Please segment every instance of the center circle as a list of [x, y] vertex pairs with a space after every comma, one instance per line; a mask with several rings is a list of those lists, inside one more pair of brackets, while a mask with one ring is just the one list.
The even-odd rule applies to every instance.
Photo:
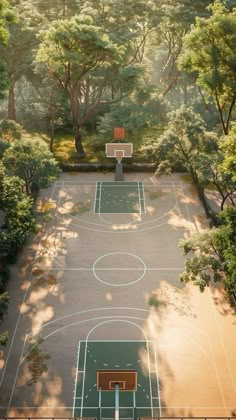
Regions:
[[94, 262], [93, 267], [93, 273], [97, 280], [105, 284], [112, 286], [126, 286], [131, 285], [138, 282], [143, 278], [146, 273], [147, 268], [145, 264], [141, 258], [134, 254], [123, 252], [114, 252], [103, 255]]

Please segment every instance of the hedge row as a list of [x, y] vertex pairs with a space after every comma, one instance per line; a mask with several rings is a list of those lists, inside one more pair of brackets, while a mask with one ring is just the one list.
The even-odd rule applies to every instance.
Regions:
[[[78, 164], [66, 163], [62, 163], [61, 162], [60, 167], [64, 172], [85, 172], [108, 171], [114, 171], [115, 169], [115, 163], [84, 163]], [[157, 165], [153, 163], [137, 163], [127, 164], [123, 163], [123, 168], [125, 172], [153, 172], [157, 169]]]

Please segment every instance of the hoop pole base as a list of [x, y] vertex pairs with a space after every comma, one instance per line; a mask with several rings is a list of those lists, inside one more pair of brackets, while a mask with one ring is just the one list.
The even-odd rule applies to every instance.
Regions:
[[123, 168], [122, 163], [117, 162], [116, 164], [115, 175], [115, 181], [124, 181], [124, 179]]

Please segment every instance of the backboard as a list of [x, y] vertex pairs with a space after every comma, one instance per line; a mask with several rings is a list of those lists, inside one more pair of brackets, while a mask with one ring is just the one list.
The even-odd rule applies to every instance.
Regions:
[[107, 143], [106, 146], [106, 156], [109, 157], [113, 157], [117, 158], [118, 156], [127, 157], [132, 157], [133, 151], [133, 144], [131, 143], [119, 143], [113, 142], [115, 143]]
[[133, 370], [97, 370], [97, 390], [106, 391], [115, 391], [115, 385], [119, 384], [119, 391], [137, 391], [137, 371]]

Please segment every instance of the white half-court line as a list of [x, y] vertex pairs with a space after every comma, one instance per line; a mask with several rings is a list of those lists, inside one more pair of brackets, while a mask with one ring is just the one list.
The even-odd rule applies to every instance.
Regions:
[[[113, 252], [111, 253], [105, 254], [97, 259], [94, 263], [93, 266], [93, 273], [96, 279], [102, 283], [108, 285], [116, 287], [119, 287], [131, 285], [138, 282], [139, 281], [145, 276], [146, 272], [146, 266], [144, 262], [141, 258], [134, 254], [123, 252]], [[131, 282], [118, 284], [117, 283], [113, 283], [107, 282], [101, 279], [96, 273], [96, 264], [101, 260], [106, 257], [112, 256], [115, 255], [127, 255], [135, 258], [143, 265], [142, 270], [142, 274], [135, 280]], [[111, 269], [112, 271], [114, 270], [112, 269]]]
[[[14, 328], [13, 334], [8, 353], [6, 358], [4, 367], [2, 373], [0, 384], [0, 390], [4, 379], [5, 373], [8, 363], [12, 348], [14, 342], [18, 327], [22, 315], [23, 314], [19, 313], [16, 323], [15, 330]], [[46, 222], [43, 225], [43, 227], [41, 235], [34, 258], [31, 264], [31, 268], [34, 264], [36, 260], [38, 252], [43, 236], [45, 230]], [[23, 299], [21, 305], [24, 303], [28, 293], [28, 291], [31, 285], [32, 275], [32, 268], [31, 269], [28, 284], [24, 294]], [[54, 195], [56, 185], [54, 184], [50, 199], [52, 200], [52, 199]], [[24, 343], [23, 346], [24, 348]]]

